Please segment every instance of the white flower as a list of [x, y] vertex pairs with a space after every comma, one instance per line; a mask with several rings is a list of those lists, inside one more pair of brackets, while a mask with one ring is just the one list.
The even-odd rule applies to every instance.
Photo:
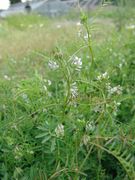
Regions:
[[44, 25], [45, 24], [40, 24], [39, 26], [41, 29]]
[[34, 154], [34, 151], [32, 150], [27, 149], [27, 153], [30, 154]]
[[59, 68], [59, 65], [54, 61], [50, 60], [48, 63], [49, 68], [53, 70], [55, 70]]
[[77, 26], [81, 26], [81, 23], [79, 22], [76, 23]]
[[75, 56], [72, 62], [72, 64], [76, 66], [76, 70], [80, 70], [82, 67], [82, 59], [76, 56]]
[[49, 87], [52, 83], [49, 79], [48, 82]]
[[114, 101], [114, 105], [116, 112], [118, 109], [118, 108], [121, 104], [121, 102], [118, 102]]
[[23, 157], [21, 156], [23, 156], [21, 147], [17, 146], [15, 146], [14, 151], [15, 159], [19, 159]]
[[75, 107], [76, 108], [77, 107], [77, 103], [75, 101], [71, 101], [70, 100], [69, 105]]
[[87, 123], [85, 128], [87, 132], [93, 132], [95, 129], [95, 125], [93, 121]]
[[28, 95], [24, 93], [22, 95], [23, 100], [28, 103], [29, 101]]
[[8, 76], [6, 75], [5, 75], [4, 74], [4, 78], [9, 81], [12, 79]]
[[44, 85], [43, 87], [45, 91], [47, 91], [47, 87]]
[[118, 107], [119, 106], [122, 104], [119, 102], [116, 103]]
[[108, 77], [108, 73], [106, 72], [102, 74], [103, 79], [104, 78], [107, 78]]
[[44, 82], [47, 83], [43, 85], [43, 91], [45, 91], [45, 93], [49, 96], [47, 97], [52, 97], [52, 96], [51, 92], [49, 92], [47, 87], [51, 85], [51, 81], [49, 80], [44, 79]]
[[120, 63], [119, 66], [120, 70], [122, 67], [122, 63]]
[[64, 126], [61, 124], [59, 124], [55, 129], [56, 136], [59, 137], [63, 137], [64, 135]]
[[102, 81], [100, 80], [106, 79], [110, 78], [109, 77], [108, 73], [106, 72], [102, 74], [97, 77], [97, 80]]
[[135, 29], [135, 25], [133, 24], [131, 25], [126, 26], [126, 29], [133, 30], [131, 29]]
[[18, 130], [18, 128], [16, 124], [14, 124], [10, 127], [16, 130], [17, 132]]
[[57, 27], [59, 30], [61, 27], [61, 25], [58, 24]]
[[52, 83], [51, 80], [48, 80], [44, 79], [44, 82], [48, 84], [49, 87]]
[[117, 116], [118, 111], [119, 107], [121, 104], [122, 103], [114, 101], [114, 105], [113, 114], [115, 116]]
[[102, 75], [100, 75], [97, 77], [97, 81], [98, 79], [99, 81], [102, 79]]
[[121, 102], [118, 102], [114, 101], [114, 105], [118, 107], [119, 106], [121, 105]]
[[71, 86], [70, 90], [72, 98], [76, 98], [78, 95], [78, 89], [75, 81]]
[[94, 110], [95, 113], [101, 112], [103, 108], [101, 105], [96, 105], [98, 106], [95, 106], [93, 110]]
[[84, 36], [84, 40], [88, 40], [88, 34], [87, 34], [85, 35]]
[[85, 41], [89, 40], [87, 39], [92, 37], [91, 34], [88, 34], [88, 33], [83, 36], [83, 37]]
[[122, 91], [123, 89], [120, 85], [113, 87], [110, 86], [110, 83], [108, 83], [107, 86], [107, 90], [109, 94], [109, 95], [118, 94], [118, 95], [122, 94]]
[[85, 146], [88, 145], [89, 141], [90, 141], [90, 137], [88, 135], [84, 135], [82, 138], [82, 142]]

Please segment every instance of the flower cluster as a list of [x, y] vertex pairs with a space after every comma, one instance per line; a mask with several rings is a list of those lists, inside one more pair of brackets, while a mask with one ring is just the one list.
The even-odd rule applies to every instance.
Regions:
[[29, 103], [29, 99], [27, 94], [25, 93], [22, 94], [22, 99], [27, 103]]
[[113, 87], [110, 86], [110, 83], [108, 83], [107, 86], [107, 90], [109, 94], [109, 95], [118, 94], [118, 95], [122, 94], [122, 91], [123, 89], [120, 85]]
[[23, 156], [22, 148], [19, 146], [15, 146], [14, 151], [15, 158], [16, 160], [20, 160]]
[[117, 116], [117, 114], [119, 107], [121, 104], [122, 103], [114, 101], [114, 108], [113, 115], [116, 116]]
[[6, 80], [10, 81], [11, 79], [8, 75], [4, 75], [5, 80]]
[[95, 113], [99, 113], [103, 110], [103, 106], [102, 105], [98, 105], [94, 107], [93, 110]]
[[86, 132], [93, 132], [95, 129], [95, 123], [92, 121], [91, 121], [87, 123], [85, 128], [86, 130]]
[[41, 23], [42, 24], [39, 24], [40, 29], [41, 28], [45, 25]]
[[55, 70], [59, 68], [59, 65], [54, 61], [50, 60], [48, 63], [49, 68], [53, 70]]
[[48, 91], [48, 86], [51, 86], [52, 82], [50, 80], [44, 79], [45, 84], [43, 86], [43, 91], [45, 91], [50, 98], [52, 96], [51, 92]]
[[76, 82], [75, 82], [71, 84], [71, 88], [70, 89], [71, 96], [72, 98], [76, 98], [78, 95], [78, 88]]
[[126, 26], [126, 29], [132, 30], [135, 29], [135, 25], [134, 24]]
[[52, 83], [51, 80], [48, 80], [44, 79], [44, 82], [48, 84], [49, 87]]
[[85, 134], [82, 138], [82, 144], [80, 145], [85, 144], [83, 145], [87, 146], [90, 140], [90, 137], [89, 136]]
[[97, 80], [102, 81], [100, 80], [106, 79], [110, 78], [109, 77], [108, 73], [106, 72], [102, 74], [97, 77]]
[[64, 135], [64, 126], [61, 124], [59, 124], [55, 129], [56, 136], [59, 137], [63, 137]]
[[84, 40], [87, 41], [88, 39], [88, 34], [84, 35]]
[[77, 22], [76, 24], [77, 26], [81, 26], [82, 25], [81, 22]]
[[72, 59], [72, 63], [76, 68], [76, 70], [80, 70], [82, 67], [82, 59], [76, 56], [75, 56], [73, 60]]
[[59, 29], [62, 27], [59, 23], [56, 27]]
[[121, 104], [122, 103], [114, 101], [115, 106], [119, 107]]

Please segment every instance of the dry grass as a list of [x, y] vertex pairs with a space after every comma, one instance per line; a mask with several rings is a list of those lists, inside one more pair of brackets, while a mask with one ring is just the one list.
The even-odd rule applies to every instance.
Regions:
[[[60, 22], [60, 23], [56, 21], [56, 22], [50, 20], [49, 24], [45, 22], [47, 21], [45, 20], [37, 23], [33, 23], [29, 22], [29, 24], [23, 24], [23, 28], [21, 27], [22, 23], [20, 17], [20, 22], [16, 22], [19, 23], [16, 25], [20, 24], [20, 29], [17, 25], [17, 28], [10, 23], [10, 26], [8, 20], [9, 19], [7, 19], [0, 21], [1, 23], [0, 29], [2, 29], [2, 31], [0, 31], [0, 53], [1, 59], [5, 58], [6, 57], [13, 57], [18, 59], [19, 58], [25, 56], [34, 50], [42, 50], [49, 51], [54, 47], [56, 46], [57, 42], [61, 40], [68, 40], [70, 36], [73, 40], [74, 38], [75, 29], [73, 23], [68, 23], [65, 21]], [[61, 27], [58, 26], [60, 25]]]
[[[32, 51], [37, 50], [42, 50], [49, 51], [58, 44], [58, 42], [63, 44], [64, 42], [75, 41], [77, 37], [77, 34], [79, 27], [76, 26], [76, 22], [74, 21], [69, 21], [62, 19], [58, 20], [48, 19], [35, 15], [28, 16], [18, 15], [19, 16], [9, 17], [3, 20], [0, 20], [0, 59], [2, 59], [6, 57], [13, 57], [18, 59], [27, 55]], [[109, 33], [112, 28], [114, 28], [114, 24], [108, 19], [109, 20], [96, 19], [95, 23], [96, 25], [96, 40], [98, 39], [99, 41], [106, 36], [105, 32]], [[104, 28], [106, 28], [106, 31], [104, 31]]]

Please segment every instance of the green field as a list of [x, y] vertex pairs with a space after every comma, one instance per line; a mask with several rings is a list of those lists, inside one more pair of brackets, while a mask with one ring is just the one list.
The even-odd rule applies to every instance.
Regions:
[[0, 180], [108, 180], [135, 180], [135, 23], [135, 9], [128, 7], [120, 7], [104, 6], [90, 12], [76, 14], [73, 12], [64, 17], [52, 19], [33, 14], [27, 15], [17, 15], [0, 19]]

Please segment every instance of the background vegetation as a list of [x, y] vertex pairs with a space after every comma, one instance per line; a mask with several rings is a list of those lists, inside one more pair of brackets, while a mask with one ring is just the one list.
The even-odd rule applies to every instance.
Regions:
[[63, 180], [68, 179], [83, 180], [120, 180], [135, 179], [135, 103], [135, 50], [135, 41], [134, 43], [135, 29], [134, 21], [135, 17], [135, 10], [130, 7], [111, 7], [106, 6], [86, 14], [88, 15], [81, 14], [79, 19], [72, 13], [64, 18], [58, 19], [51, 19], [32, 14], [30, 15], [18, 15], [0, 20], [0, 125], [0, 179], [5, 180], [47, 180], [54, 179]]
[[21, 2], [21, 0], [10, 0], [12, 4], [15, 3]]

